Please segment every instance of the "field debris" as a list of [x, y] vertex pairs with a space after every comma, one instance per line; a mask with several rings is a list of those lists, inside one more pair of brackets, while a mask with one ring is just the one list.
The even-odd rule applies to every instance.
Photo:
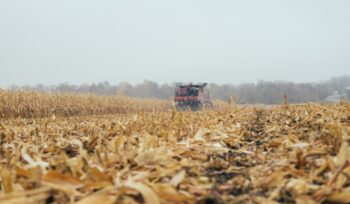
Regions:
[[141, 110], [126, 114], [70, 117], [59, 116], [43, 118], [3, 118], [0, 123], [0, 185], [0, 203], [77, 203], [81, 204], [100, 203], [238, 203], [350, 203], [350, 105], [346, 103], [334, 105], [309, 104], [299, 105], [285, 105], [262, 108], [231, 106], [214, 110], [207, 110], [199, 112], [153, 111], [148, 112]]

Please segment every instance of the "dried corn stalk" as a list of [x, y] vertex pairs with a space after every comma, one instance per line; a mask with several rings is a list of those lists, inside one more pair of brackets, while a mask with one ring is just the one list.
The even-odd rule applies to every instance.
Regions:
[[[10, 105], [15, 96], [5, 94], [6, 98], [1, 99], [1, 114], [10, 117], [0, 121], [0, 203], [7, 203], [133, 203], [204, 203], [208, 202], [227, 203], [317, 203], [327, 202], [350, 203], [350, 183], [350, 105], [346, 103], [335, 105], [306, 104], [293, 106], [287, 104], [265, 108], [229, 106], [214, 110], [207, 110], [200, 112], [184, 112], [168, 111], [148, 112], [146, 108], [135, 108], [135, 103], [126, 98], [121, 112], [115, 111], [113, 98], [100, 99], [84, 96], [87, 101], [77, 106], [81, 100], [72, 96], [56, 96], [63, 100], [58, 104], [51, 102], [52, 96], [21, 94], [21, 105]], [[109, 112], [127, 114], [88, 116], [93, 113], [104, 113]], [[56, 116], [48, 118], [34, 118], [47, 115], [53, 109]], [[10, 118], [27, 115], [28, 110], [33, 113], [33, 118]], [[79, 115], [80, 111], [87, 116], [77, 117], [55, 117], [66, 115]]]

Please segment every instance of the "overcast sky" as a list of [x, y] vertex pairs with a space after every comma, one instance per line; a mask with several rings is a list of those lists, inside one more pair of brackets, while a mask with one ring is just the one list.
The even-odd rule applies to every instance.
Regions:
[[147, 79], [162, 83], [181, 81], [228, 83], [254, 82], [258, 80], [284, 80], [300, 82], [318, 81], [341, 75], [350, 73], [350, 0], [242, 0], [238, 1], [186, 0], [112, 0], [108, 1], [72, 0], [0, 0], [0, 86], [4, 87], [13, 84], [21, 85], [42, 83], [50, 85], [65, 82], [76, 84], [108, 81], [113, 84], [123, 81], [137, 83]]

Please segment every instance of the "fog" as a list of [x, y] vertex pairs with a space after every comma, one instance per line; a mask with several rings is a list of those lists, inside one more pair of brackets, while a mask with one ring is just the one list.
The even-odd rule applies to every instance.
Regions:
[[195, 1], [178, 0], [174, 1], [155, 0], [143, 1], [122, 0], [116, 1], [64, 0], [54, 1], [30, 0], [0, 0], [0, 87], [6, 87], [12, 84], [22, 85], [43, 83], [49, 85], [64, 82], [75, 84], [108, 81], [113, 84], [123, 81], [138, 83], [146, 79], [161, 83], [169, 83], [177, 81], [232, 83], [254, 82], [258, 80], [306, 82], [324, 80], [334, 76], [349, 74], [350, 66], [350, 1], [344, 0], [331, 1], [327, 0], [302, 0], [284, 1], [280, 0], [252, 1], [211, 1], [207, 0]]

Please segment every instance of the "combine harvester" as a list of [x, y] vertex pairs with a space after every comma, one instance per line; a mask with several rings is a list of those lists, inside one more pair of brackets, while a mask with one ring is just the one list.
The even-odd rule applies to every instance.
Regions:
[[205, 89], [207, 83], [198, 84], [194, 84], [190, 83], [191, 84], [180, 84], [176, 86], [174, 100], [176, 108], [179, 111], [189, 110], [196, 111], [202, 110], [206, 107], [211, 108], [213, 107], [213, 103], [211, 101], [209, 96], [209, 92]]

